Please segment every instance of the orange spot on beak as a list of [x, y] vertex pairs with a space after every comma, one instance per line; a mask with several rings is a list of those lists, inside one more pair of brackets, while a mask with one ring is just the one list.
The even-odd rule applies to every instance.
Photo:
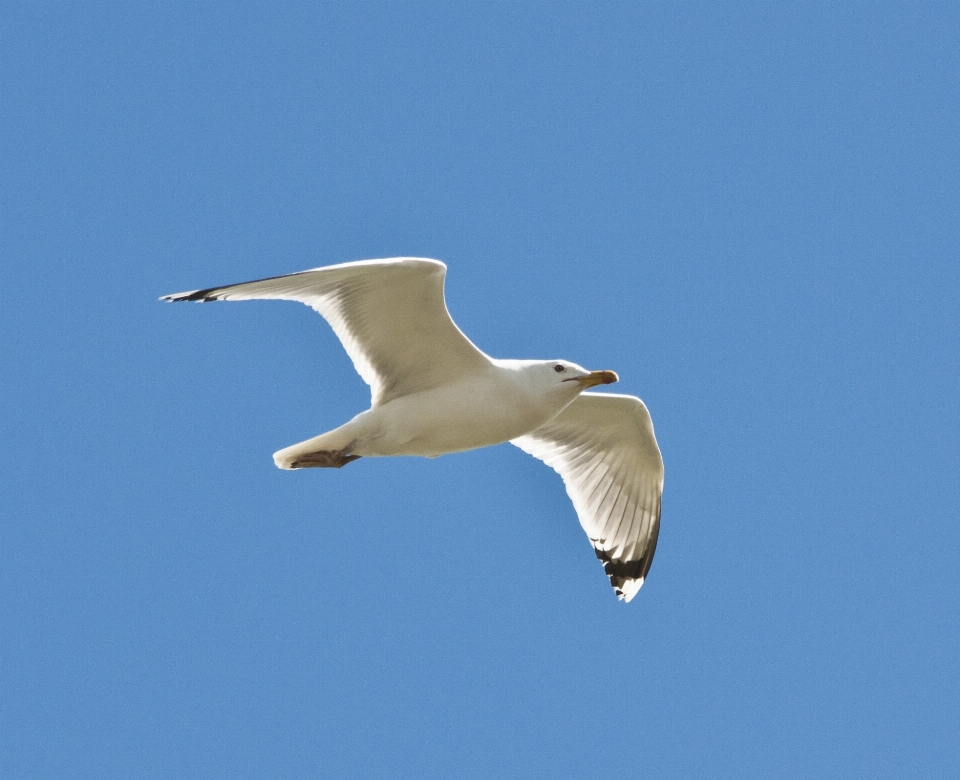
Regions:
[[[595, 371], [585, 376], [576, 378], [575, 381], [578, 381], [584, 389], [603, 384], [611, 384], [619, 381], [619, 377], [614, 371], [608, 370]], [[563, 380], [567, 382], [572, 380]]]

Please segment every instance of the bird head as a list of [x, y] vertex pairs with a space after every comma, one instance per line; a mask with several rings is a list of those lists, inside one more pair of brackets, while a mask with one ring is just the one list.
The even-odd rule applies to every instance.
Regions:
[[536, 372], [537, 385], [546, 385], [551, 392], [560, 392], [573, 398], [585, 390], [603, 384], [610, 384], [618, 381], [618, 375], [611, 370], [589, 371], [578, 365], [564, 360], [551, 360], [547, 361], [538, 361], [530, 367]]

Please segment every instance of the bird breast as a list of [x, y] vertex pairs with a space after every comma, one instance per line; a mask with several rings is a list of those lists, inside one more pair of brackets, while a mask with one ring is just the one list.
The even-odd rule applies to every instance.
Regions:
[[353, 452], [370, 455], [417, 455], [430, 457], [503, 443], [528, 433], [554, 417], [565, 406], [564, 399], [532, 398], [529, 390], [508, 377], [493, 375], [462, 382], [397, 398], [364, 414], [368, 434]]

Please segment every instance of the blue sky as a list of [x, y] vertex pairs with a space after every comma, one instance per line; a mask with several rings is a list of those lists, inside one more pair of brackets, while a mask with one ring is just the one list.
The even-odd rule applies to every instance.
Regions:
[[[960, 762], [960, 591], [957, 587], [960, 346], [960, 15], [955, 4], [373, 4], [148, 3], [7, 4], [0, 27], [0, 249], [3, 259], [0, 538], [0, 769], [5, 778], [426, 778], [944, 776]], [[358, 259], [402, 255], [444, 259], [450, 312], [475, 343], [494, 357], [561, 357], [621, 374], [617, 391], [639, 394], [651, 409], [666, 467], [661, 539], [648, 581], [631, 605], [617, 603], [555, 473], [509, 445], [439, 459], [366, 459], [339, 471], [278, 472], [271, 452], [338, 425], [366, 406], [369, 395], [328, 326], [306, 307], [276, 302], [169, 307], [158, 295]]]

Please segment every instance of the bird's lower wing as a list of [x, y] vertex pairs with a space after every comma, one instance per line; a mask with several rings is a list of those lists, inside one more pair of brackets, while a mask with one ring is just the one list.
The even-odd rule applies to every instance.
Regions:
[[458, 328], [449, 315], [444, 298], [445, 265], [439, 261], [416, 258], [396, 258], [346, 263], [245, 283], [162, 296], [166, 301], [194, 301], [272, 299], [299, 301], [315, 309], [329, 322], [351, 358], [359, 374], [371, 387], [372, 405], [377, 406], [400, 396], [437, 387], [489, 367], [490, 361]]
[[663, 478], [663, 465], [649, 413], [639, 398], [624, 395], [584, 393], [554, 419], [529, 434], [511, 441], [514, 445], [544, 462], [560, 474], [583, 527], [619, 598], [629, 602], [640, 588], [650, 568], [658, 539]]

